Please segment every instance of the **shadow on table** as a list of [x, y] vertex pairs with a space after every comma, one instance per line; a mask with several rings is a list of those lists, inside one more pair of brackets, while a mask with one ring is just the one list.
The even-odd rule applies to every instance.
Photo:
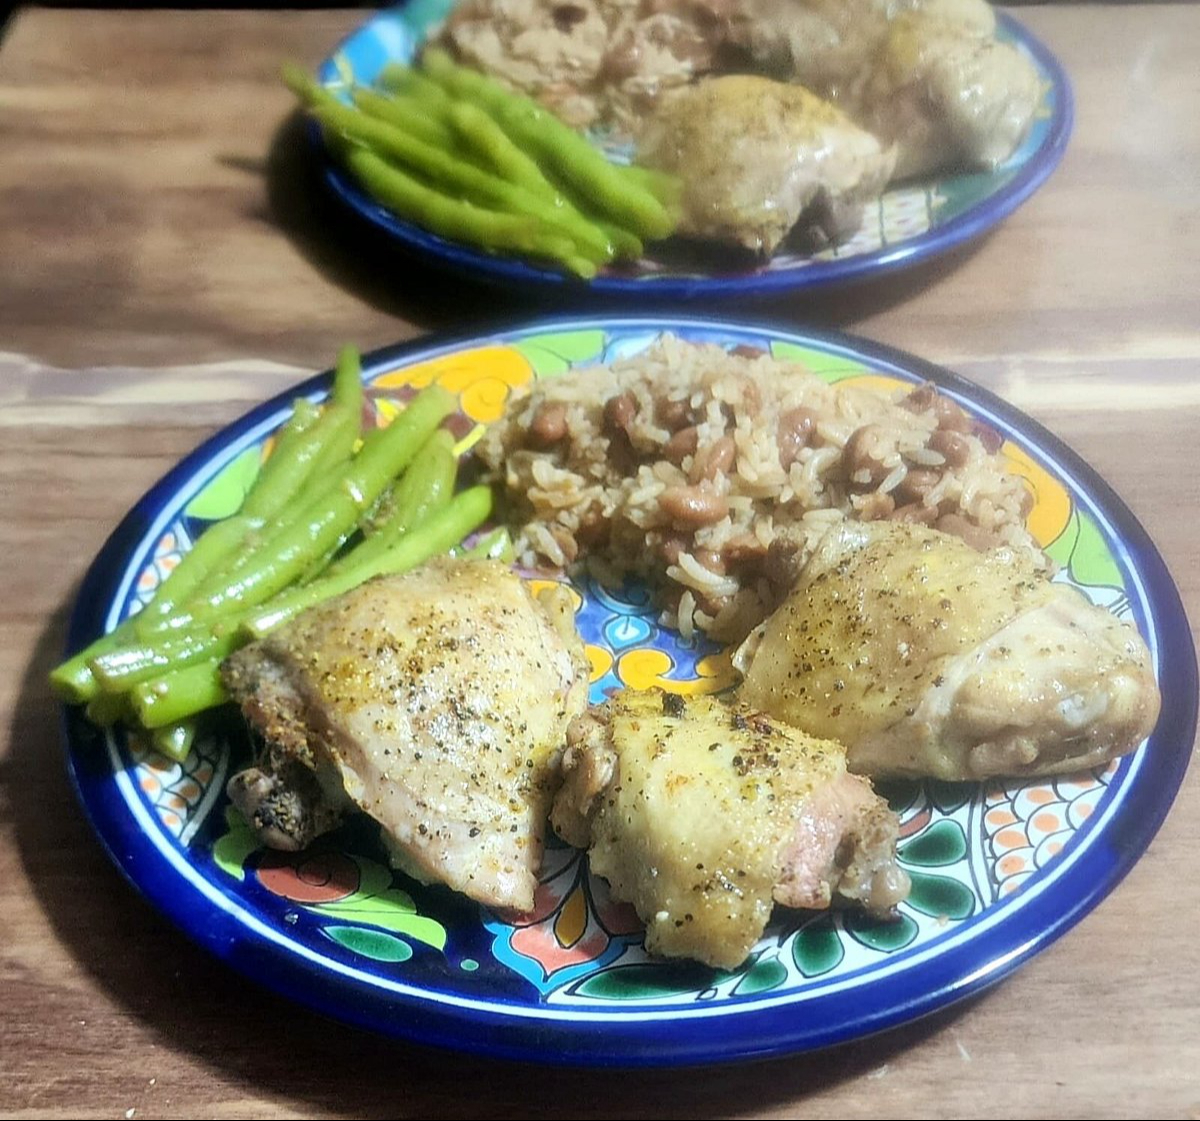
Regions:
[[[134, 892], [104, 856], [76, 801], [62, 763], [57, 705], [46, 686], [46, 674], [60, 656], [68, 612], [62, 607], [42, 637], [25, 672], [11, 730], [12, 753], [0, 769], [19, 856], [32, 889], [59, 941], [122, 1014], [137, 1018], [161, 1046], [208, 1068], [224, 1096], [240, 1081], [248, 1098], [265, 1097], [316, 1111], [372, 1117], [526, 1116], [673, 1117], [723, 1116], [770, 1110], [883, 1069], [898, 1053], [938, 1034], [961, 1014], [962, 1005], [891, 1032], [810, 1055], [708, 1070], [702, 1078], [694, 1071], [612, 1071], [563, 1069], [472, 1058], [396, 1042], [331, 1022], [248, 982], [194, 945]], [[88, 1071], [105, 1076], [112, 1095], [123, 1103], [147, 1087], [147, 1072], [156, 1073], [163, 1094], [193, 1091], [191, 1062], [173, 1077], [168, 1066], [114, 1053], [109, 1069]], [[45, 1019], [45, 1009], [20, 1009], [9, 1002], [9, 1011], [34, 1024]], [[39, 1100], [45, 1108], [72, 1103], [49, 1093]], [[75, 1064], [88, 1058], [73, 1050]]]
[[[395, 245], [388, 236], [342, 205], [321, 180], [321, 160], [307, 136], [305, 120], [297, 113], [288, 117], [274, 136], [265, 165], [236, 164], [247, 171], [266, 175], [268, 218], [327, 279], [376, 308], [429, 329], [467, 329], [480, 322], [566, 311], [627, 311], [644, 314], [652, 300], [643, 293], [635, 297], [601, 297], [580, 288], [558, 292], [488, 286], [433, 268]], [[844, 328], [907, 300], [953, 273], [983, 244], [978, 240], [927, 262], [874, 279], [833, 288], [736, 301], [664, 301], [653, 305], [696, 314], [719, 312], [728, 317], [771, 318], [799, 324]]]

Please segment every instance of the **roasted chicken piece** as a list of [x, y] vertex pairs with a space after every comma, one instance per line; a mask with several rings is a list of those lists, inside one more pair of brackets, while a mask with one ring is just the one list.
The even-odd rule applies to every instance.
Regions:
[[639, 163], [679, 175], [683, 181], [681, 233], [736, 244], [767, 257], [801, 222], [813, 228], [816, 246], [838, 241], [859, 226], [864, 203], [878, 196], [892, 173], [895, 154], [849, 120], [840, 110], [801, 87], [750, 76], [710, 78], [667, 96], [644, 128], [638, 142]]
[[522, 911], [531, 909], [542, 852], [545, 821], [559, 777], [559, 764], [568, 724], [586, 705], [587, 664], [568, 595], [555, 586], [535, 599], [523, 581], [500, 562], [442, 559], [402, 576], [379, 579], [305, 613], [279, 631], [229, 657], [223, 668], [224, 682], [268, 747], [259, 766], [232, 778], [229, 793], [269, 846], [297, 847], [336, 822], [341, 807], [356, 806], [378, 821], [397, 867], [423, 882], [442, 882], [482, 903]]
[[1037, 72], [1032, 63], [1014, 47], [995, 38], [995, 17], [985, 0], [738, 0], [730, 38], [749, 54], [753, 64], [835, 101], [855, 122], [878, 137], [884, 145], [897, 145], [896, 180], [962, 166], [991, 169], [1012, 154], [1026, 133], [1041, 95]]
[[855, 91], [851, 111], [857, 121], [885, 142], [897, 144], [898, 156], [894, 177], [901, 179], [957, 167], [993, 169], [1014, 152], [1027, 132], [1041, 95], [1040, 80], [1034, 66], [1010, 44], [975, 35], [960, 25], [913, 12], [894, 21], [867, 77]]
[[875, 777], [904, 776], [959, 780], [1064, 773], [1099, 765], [1135, 747], [1154, 728], [1160, 701], [1148, 651], [1137, 631], [1091, 603], [1071, 587], [1046, 580], [1026, 554], [1003, 547], [980, 553], [960, 539], [913, 523], [876, 522], [840, 524], [822, 539], [784, 603], [744, 643], [733, 659], [746, 678], [738, 690], [742, 700], [813, 735], [835, 737], [847, 745], [850, 770]]
[[589, 848], [592, 871], [608, 880], [615, 898], [632, 903], [646, 927], [646, 949], [655, 954], [693, 959], [726, 969], [740, 965], [763, 933], [775, 903], [798, 908], [827, 908], [835, 894], [885, 916], [908, 894], [908, 878], [895, 862], [898, 821], [865, 779], [847, 773], [842, 745], [812, 738], [745, 706], [729, 706], [712, 697], [685, 698], [655, 690], [640, 692], [626, 690], [572, 722], [564, 762], [564, 784], [555, 801], [552, 820], [556, 833], [571, 845]]

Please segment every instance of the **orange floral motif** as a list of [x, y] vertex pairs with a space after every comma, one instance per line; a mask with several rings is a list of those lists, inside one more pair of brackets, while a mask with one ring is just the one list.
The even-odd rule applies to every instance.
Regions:
[[1061, 482], [1053, 477], [1024, 450], [1010, 441], [1005, 441], [1000, 452], [1007, 462], [1008, 469], [1026, 480], [1033, 492], [1035, 503], [1026, 521], [1027, 528], [1040, 546], [1046, 547], [1059, 537], [1066, 528], [1070, 519], [1071, 509], [1070, 496]]
[[661, 650], [652, 648], [632, 649], [621, 655], [617, 662], [617, 673], [622, 683], [628, 687], [641, 690], [654, 688], [685, 695], [696, 695], [718, 692], [734, 684], [738, 676], [732, 665], [733, 647], [719, 653], [708, 655], [698, 661], [696, 667], [699, 676], [695, 679], [677, 680], [667, 676], [674, 667], [674, 663], [668, 654]]
[[341, 853], [325, 853], [309, 856], [266, 851], [256, 872], [259, 882], [272, 893], [302, 904], [322, 904], [344, 899], [354, 894], [359, 889], [361, 874], [358, 864]]
[[462, 411], [478, 424], [489, 424], [500, 418], [512, 390], [528, 384], [534, 377], [533, 367], [518, 351], [506, 346], [484, 346], [451, 354], [380, 376], [372, 382], [376, 388], [424, 387], [435, 382], [459, 396]]

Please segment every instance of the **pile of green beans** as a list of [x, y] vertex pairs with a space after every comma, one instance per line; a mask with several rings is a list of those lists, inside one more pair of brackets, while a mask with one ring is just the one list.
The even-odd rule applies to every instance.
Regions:
[[583, 137], [535, 102], [478, 73], [455, 64], [443, 51], [427, 48], [416, 68], [391, 63], [380, 76], [380, 89], [352, 88], [344, 102], [293, 65], [284, 68], [283, 78], [322, 129], [330, 149], [364, 189], [380, 205], [438, 235], [492, 252], [542, 259], [586, 280], [610, 262], [642, 256], [645, 241], [669, 237], [679, 222], [680, 181], [657, 171], [615, 165]]
[[[339, 355], [331, 398], [323, 409], [300, 398], [237, 514], [210, 525], [161, 584], [146, 608], [51, 671], [50, 684], [65, 702], [84, 705], [87, 716], [102, 727], [121, 722], [144, 735], [159, 751], [180, 761], [188, 755], [201, 714], [226, 702], [219, 669], [223, 658], [309, 608], [377, 576], [408, 571], [433, 556], [452, 551], [490, 516], [491, 490], [478, 485], [455, 494], [457, 464], [451, 435], [439, 426], [455, 407], [454, 397], [436, 384], [419, 392], [389, 426], [362, 434], [362, 371], [358, 352], [349, 346]], [[484, 536], [466, 554], [476, 556], [511, 556], [511, 543], [501, 529]]]

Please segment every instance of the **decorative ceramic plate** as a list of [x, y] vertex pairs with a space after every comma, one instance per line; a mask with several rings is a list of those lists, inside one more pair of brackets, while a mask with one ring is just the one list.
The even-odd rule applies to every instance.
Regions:
[[[554, 270], [487, 253], [443, 239], [397, 217], [374, 202], [336, 165], [326, 159], [322, 175], [335, 196], [363, 219], [424, 260], [478, 280], [524, 287], [551, 287], [569, 291], [648, 298], [730, 298], [781, 292], [865, 278], [924, 260], [982, 234], [1012, 212], [1048, 178], [1064, 152], [1072, 128], [1073, 104], [1068, 78], [1053, 55], [1018, 22], [998, 12], [998, 33], [1031, 59], [1041, 76], [1042, 96], [1029, 135], [1013, 156], [994, 172], [967, 173], [913, 182], [892, 188], [866, 212], [861, 230], [845, 243], [809, 257], [779, 252], [762, 267], [743, 266], [738, 271], [650, 255], [635, 264], [606, 269], [590, 282], [582, 282]], [[387, 62], [409, 62], [431, 27], [443, 20], [455, 0], [414, 0], [376, 14], [345, 40], [319, 68], [319, 80], [336, 93], [351, 84], [370, 85]], [[617, 159], [631, 155], [629, 148], [612, 150]], [[313, 129], [310, 135], [324, 153], [318, 131]]]
[[[245, 735], [201, 739], [183, 765], [173, 764], [122, 735], [98, 732], [73, 708], [65, 716], [69, 763], [85, 808], [114, 859], [136, 886], [197, 941], [255, 980], [336, 1017], [410, 1039], [503, 1056], [554, 1063], [675, 1064], [741, 1059], [821, 1047], [909, 1020], [990, 985], [1053, 940], [1108, 894], [1147, 846], [1173, 799], [1192, 749], [1197, 707], [1196, 661], [1178, 594], [1155, 548], [1127, 509], [1082, 461], [1038, 425], [976, 386], [919, 360], [850, 337], [683, 319], [552, 320], [476, 338], [419, 342], [378, 352], [365, 361], [367, 424], [387, 423], [414, 388], [437, 381], [459, 396], [458, 434], [467, 445], [500, 415], [510, 394], [540, 378], [638, 353], [666, 330], [690, 340], [765, 351], [796, 362], [831, 382], [853, 379], [888, 388], [932, 379], [972, 414], [1037, 496], [1027, 526], [1062, 568], [1058, 577], [1141, 629], [1153, 654], [1164, 701], [1159, 728], [1140, 750], [1108, 767], [1068, 778], [982, 785], [906, 782], [885, 789], [902, 822], [900, 856], [914, 887], [896, 922], [880, 922], [852, 913], [778, 912], [744, 966], [731, 972], [649, 959], [631, 909], [614, 902], [580, 853], [562, 846], [549, 848], [533, 913], [515, 924], [442, 888], [424, 888], [389, 869], [373, 825], [362, 817], [297, 856], [262, 850], [224, 797], [225, 780], [250, 756]], [[85, 580], [70, 628], [75, 649], [139, 609], [204, 526], [237, 510], [295, 393], [265, 404], [190, 455], [134, 508], [106, 545]], [[726, 687], [717, 649], [702, 639], [691, 645], [659, 624], [642, 588], [615, 593], [580, 583], [576, 621], [589, 649], [592, 701], [621, 685], [700, 693]], [[327, 393], [325, 374], [296, 391], [317, 402]]]

